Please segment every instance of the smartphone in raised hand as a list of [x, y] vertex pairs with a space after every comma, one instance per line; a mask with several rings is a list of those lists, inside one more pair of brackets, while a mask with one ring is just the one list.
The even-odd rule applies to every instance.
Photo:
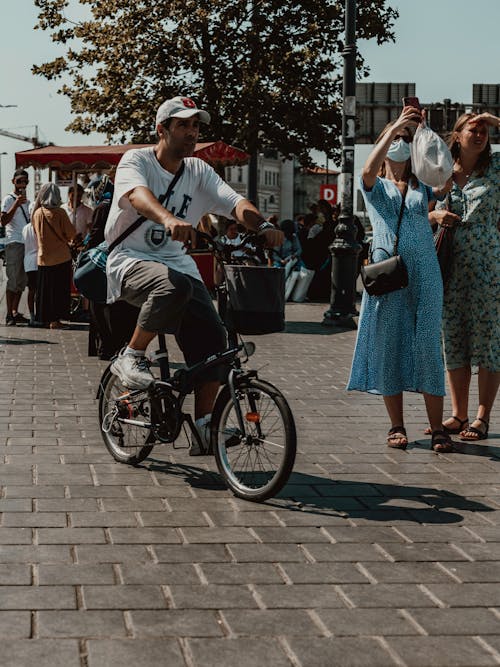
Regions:
[[418, 97], [403, 97], [402, 99], [404, 108], [405, 107], [412, 107], [417, 109], [421, 112], [421, 106]]

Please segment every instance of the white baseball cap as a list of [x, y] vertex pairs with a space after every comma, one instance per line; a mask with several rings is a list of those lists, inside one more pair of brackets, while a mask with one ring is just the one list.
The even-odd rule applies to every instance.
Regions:
[[182, 96], [177, 96], [163, 102], [157, 110], [156, 119], [156, 125], [157, 125], [172, 117], [179, 118], [188, 118], [198, 114], [201, 121], [207, 124], [210, 123], [210, 114], [206, 111], [197, 108], [196, 103], [190, 98]]

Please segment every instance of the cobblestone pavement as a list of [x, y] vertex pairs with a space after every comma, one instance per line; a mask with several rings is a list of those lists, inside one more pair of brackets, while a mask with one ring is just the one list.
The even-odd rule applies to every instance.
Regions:
[[[298, 426], [299, 452], [295, 470], [282, 496], [260, 505], [241, 502], [221, 487], [212, 459], [188, 457], [184, 440], [178, 449], [157, 447], [143, 466], [132, 468], [114, 463], [103, 447], [97, 426], [95, 392], [104, 363], [86, 356], [86, 330], [52, 331], [22, 327], [0, 329], [0, 634], [2, 667], [107, 667], [127, 665], [182, 667], [286, 667], [381, 666], [432, 667], [500, 665], [500, 417], [498, 409], [492, 422], [493, 436], [482, 445], [458, 445], [455, 454], [437, 455], [429, 450], [422, 397], [410, 395], [407, 400], [407, 425], [412, 442], [406, 452], [388, 450], [384, 443], [387, 421], [380, 398], [344, 392], [356, 333], [323, 328], [320, 323], [324, 305], [290, 305], [286, 333], [255, 339], [259, 349], [251, 364], [286, 393]], [[474, 387], [472, 414], [478, 397]], [[172, 344], [173, 360], [180, 360]]]

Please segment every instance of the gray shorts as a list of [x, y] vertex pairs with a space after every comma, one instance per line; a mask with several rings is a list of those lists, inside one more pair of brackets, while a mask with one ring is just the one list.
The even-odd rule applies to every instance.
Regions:
[[6, 290], [21, 294], [27, 285], [27, 277], [24, 268], [24, 243], [13, 242], [5, 245], [5, 258], [7, 282], [6, 286]]
[[[165, 265], [154, 261], [138, 261], [126, 273], [122, 283], [121, 298], [131, 304], [140, 308], [137, 324], [144, 330], [156, 333], [169, 333], [174, 334], [188, 366], [198, 363], [207, 357], [226, 348], [227, 344], [226, 331], [204, 284], [197, 279], [169, 268]], [[218, 368], [214, 368], [207, 372], [203, 380], [221, 379], [225, 371]]]

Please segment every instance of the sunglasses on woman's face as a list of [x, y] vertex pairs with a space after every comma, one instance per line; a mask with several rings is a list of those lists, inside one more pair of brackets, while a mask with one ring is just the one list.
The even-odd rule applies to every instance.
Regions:
[[408, 135], [396, 135], [393, 139], [393, 141], [396, 141], [400, 139], [407, 143], [411, 143], [412, 139], [413, 138]]

